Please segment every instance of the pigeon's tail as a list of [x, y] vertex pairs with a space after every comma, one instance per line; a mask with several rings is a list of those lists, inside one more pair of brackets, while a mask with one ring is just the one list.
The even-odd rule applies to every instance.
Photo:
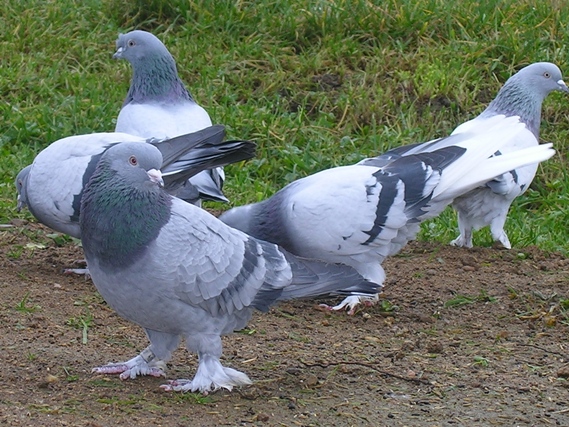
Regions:
[[146, 141], [157, 147], [161, 152], [163, 159], [162, 170], [167, 169], [173, 163], [190, 155], [193, 149], [205, 143], [222, 143], [225, 137], [225, 129], [223, 125], [213, 125], [199, 131], [174, 137], [169, 139], [159, 139], [151, 138]]
[[[179, 136], [171, 139], [158, 141], [154, 140], [149, 141], [161, 151], [164, 160], [161, 168], [166, 189], [171, 193], [185, 200], [202, 199], [220, 201], [227, 201], [221, 190], [223, 179], [223, 171], [213, 169], [254, 157], [256, 150], [256, 143], [249, 141], [242, 141], [238, 140], [224, 141], [225, 133], [224, 127], [220, 125], [215, 125], [194, 133]], [[191, 185], [186, 183], [192, 177]], [[200, 178], [196, 177], [200, 173]]]
[[[163, 175], [165, 178], [169, 176], [176, 179], [180, 176], [187, 175], [191, 173], [195, 174], [204, 170], [210, 169], [249, 159], [255, 156], [256, 148], [256, 143], [249, 141], [238, 140], [226, 141], [208, 141], [206, 140], [194, 147], [191, 152], [178, 159], [166, 168], [162, 168]], [[220, 180], [218, 177], [216, 185], [221, 185]]]
[[366, 280], [354, 269], [346, 265], [338, 264], [330, 264], [320, 261], [296, 257], [290, 254], [285, 253], [286, 258], [291, 266], [293, 278], [291, 284], [284, 288], [278, 300], [286, 300], [302, 298], [312, 298], [321, 296], [346, 294], [346, 289], [349, 289], [349, 294], [354, 295], [371, 295], [376, 294], [381, 290], [381, 285]]
[[[223, 202], [229, 201], [222, 192], [223, 180], [223, 171], [220, 167], [233, 163], [249, 159], [255, 156], [256, 144], [250, 141], [233, 140], [235, 141], [206, 141], [194, 147], [192, 151], [180, 159], [176, 161], [163, 171], [164, 180], [170, 191], [174, 190], [173, 194], [184, 200], [188, 200], [185, 194], [192, 194], [196, 190], [199, 199]], [[189, 193], [185, 187], [192, 189]]]
[[548, 159], [555, 153], [550, 144], [537, 145], [532, 147], [500, 155], [493, 156], [503, 147], [510, 145], [514, 140], [522, 138], [534, 138], [530, 131], [515, 117], [503, 119], [500, 124], [494, 127], [489, 127], [487, 131], [472, 135], [467, 133], [459, 134], [450, 138], [458, 137], [462, 140], [455, 145], [466, 149], [463, 155], [443, 170], [440, 181], [433, 192], [432, 201], [451, 200], [468, 192], [500, 175], [520, 167], [531, 164], [535, 164]]

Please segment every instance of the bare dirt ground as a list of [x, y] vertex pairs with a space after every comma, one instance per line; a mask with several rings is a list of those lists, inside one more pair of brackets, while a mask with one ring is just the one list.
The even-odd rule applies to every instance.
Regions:
[[[159, 387], [166, 379], [144, 377], [127, 381], [91, 373], [91, 367], [113, 361], [125, 361], [148, 345], [142, 330], [118, 317], [102, 300], [89, 279], [61, 274], [63, 269], [82, 257], [81, 248], [40, 226], [24, 223], [0, 232], [0, 425], [5, 426], [398, 426], [569, 426], [569, 292], [568, 287], [569, 261], [558, 255], [547, 255], [533, 248], [508, 251], [487, 248], [467, 250], [416, 242], [385, 264], [388, 277], [381, 303], [351, 316], [321, 312], [314, 301], [299, 301], [279, 305], [266, 314], [256, 314], [246, 330], [224, 338], [224, 364], [248, 373], [255, 385], [230, 392], [222, 391], [207, 396], [164, 392]], [[169, 379], [193, 377], [196, 360], [181, 347], [175, 354], [167, 373]]]

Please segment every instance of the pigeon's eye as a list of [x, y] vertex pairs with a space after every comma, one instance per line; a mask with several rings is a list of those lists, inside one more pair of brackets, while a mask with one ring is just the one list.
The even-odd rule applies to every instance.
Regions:
[[136, 45], [134, 44], [136, 44], [134, 40], [131, 39], [130, 41], [129, 39], [127, 43], [129, 47], [132, 47]]
[[133, 155], [134, 156], [130, 156], [129, 161], [129, 162], [132, 166], [136, 166], [138, 163], [137, 158]]
[[544, 72], [543, 76], [546, 78], [550, 78], [551, 76], [552, 75], [548, 72]]

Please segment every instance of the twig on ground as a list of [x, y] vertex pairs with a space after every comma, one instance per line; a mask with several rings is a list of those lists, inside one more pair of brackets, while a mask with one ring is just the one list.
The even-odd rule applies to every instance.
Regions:
[[549, 350], [545, 348], [532, 344], [528, 344], [518, 343], [518, 345], [523, 346], [535, 348], [550, 354], [554, 354], [559, 356], [563, 358], [565, 360], [569, 360], [569, 355], [565, 354], [555, 351]]
[[341, 362], [319, 363], [309, 363], [304, 361], [300, 358], [300, 362], [304, 364], [307, 367], [319, 367], [326, 368], [331, 366], [348, 365], [352, 365], [365, 367], [373, 370], [383, 375], [384, 375], [402, 380], [412, 382], [429, 385], [433, 385], [429, 381], [421, 378], [406, 377], [379, 369], [371, 364], [360, 362], [346, 362], [348, 361]]

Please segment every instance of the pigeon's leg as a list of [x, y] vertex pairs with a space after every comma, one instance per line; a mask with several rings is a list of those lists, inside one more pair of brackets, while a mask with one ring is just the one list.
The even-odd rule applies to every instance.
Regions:
[[150, 330], [146, 330], [148, 336], [152, 344], [145, 349], [137, 356], [125, 362], [119, 363], [113, 363], [93, 368], [92, 372], [103, 374], [120, 374], [120, 379], [133, 379], [140, 375], [147, 375], [156, 377], [165, 376], [166, 363], [169, 359], [173, 350], [177, 347], [180, 337], [175, 335], [167, 334]]
[[90, 276], [89, 269], [87, 268], [82, 269], [78, 268], [77, 269], [71, 268], [66, 268], [63, 273], [66, 274], [71, 274], [82, 275], [86, 277], [87, 279], [91, 277]]
[[86, 267], [84, 268], [68, 268], [64, 269], [63, 273], [66, 274], [70, 274], [83, 275], [87, 278], [90, 278], [89, 270], [85, 259], [74, 262], [77, 264], [83, 265]]
[[199, 365], [195, 376], [193, 380], [185, 379], [181, 379], [170, 381], [166, 384], [160, 387], [167, 391], [189, 391], [194, 392], [198, 391], [204, 394], [223, 388], [230, 390], [235, 386], [248, 385], [252, 383], [246, 374], [236, 370], [222, 366], [219, 359], [221, 356], [222, 344], [219, 335], [207, 334], [209, 335], [193, 336], [187, 337], [187, 346], [189, 351], [197, 351], [199, 359]]
[[495, 242], [499, 242], [503, 247], [507, 249], [511, 249], [511, 244], [509, 240], [507, 235], [504, 230], [505, 220], [506, 222], [507, 211], [504, 215], [500, 215], [492, 220], [490, 226], [491, 233], [493, 238]]
[[332, 311], [339, 311], [347, 308], [347, 314], [351, 316], [355, 314], [359, 305], [362, 304], [369, 307], [374, 305], [379, 299], [378, 294], [372, 295], [354, 295], [346, 297], [343, 301], [339, 304], [335, 306], [331, 306], [324, 304], [320, 304], [320, 307]]
[[471, 248], [473, 247], [472, 238], [472, 227], [468, 225], [466, 220], [462, 218], [460, 212], [458, 215], [458, 226], [460, 234], [457, 238], [450, 242], [451, 245], [454, 246]]

